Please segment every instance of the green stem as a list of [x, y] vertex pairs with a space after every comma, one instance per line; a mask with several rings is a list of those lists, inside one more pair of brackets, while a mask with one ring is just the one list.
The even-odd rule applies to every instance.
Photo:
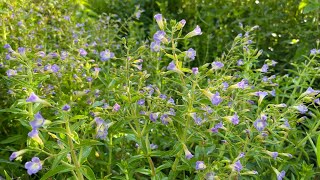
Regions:
[[112, 161], [112, 157], [113, 145], [113, 141], [112, 136], [110, 133], [109, 142], [109, 157], [108, 155], [109, 159], [107, 170], [108, 175], [111, 174], [111, 169]]
[[84, 180], [83, 176], [80, 170], [80, 164], [77, 158], [77, 156], [75, 152], [74, 147], [73, 141], [71, 137], [72, 133], [70, 127], [69, 120], [70, 119], [66, 118], [66, 129], [67, 133], [68, 143], [70, 150], [72, 161], [73, 162], [75, 166], [75, 170], [77, 175], [77, 179], [80, 180]]

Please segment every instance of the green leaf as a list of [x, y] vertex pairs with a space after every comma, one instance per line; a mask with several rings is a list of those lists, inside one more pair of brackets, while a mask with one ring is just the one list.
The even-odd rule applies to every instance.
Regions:
[[74, 120], [85, 119], [89, 117], [85, 115], [84, 115], [75, 115], [77, 116], [73, 116], [70, 120]]
[[50, 132], [57, 133], [67, 134], [66, 130], [63, 128], [57, 127], [53, 127], [52, 128], [48, 128], [46, 129]]
[[309, 3], [311, 4], [306, 5], [303, 10], [303, 13], [306, 14], [310, 12], [314, 11], [320, 8], [319, 4]]
[[5, 177], [6, 175], [6, 180], [12, 180], [12, 179], [4, 169]]
[[89, 166], [83, 165], [80, 169], [80, 170], [85, 177], [89, 180], [94, 180], [96, 179], [95, 175], [93, 171]]
[[75, 144], [75, 149], [76, 149], [86, 146], [90, 146], [101, 145], [105, 145], [101, 142], [96, 140], [81, 140], [79, 145], [77, 144]]
[[61, 165], [59, 166], [58, 166], [50, 170], [43, 176], [42, 177], [40, 180], [44, 180], [49, 179], [47, 178], [54, 176], [52, 175], [63, 173], [68, 172], [73, 170], [74, 169], [68, 166], [62, 165]]
[[320, 166], [320, 134], [317, 139], [317, 148], [316, 146], [317, 152], [316, 150], [317, 164], [319, 168]]
[[22, 139], [23, 136], [21, 135], [15, 135], [17, 136], [13, 136], [1, 141], [0, 140], [0, 144], [6, 144], [14, 142], [19, 140]]
[[92, 147], [88, 146], [84, 147], [83, 146], [80, 150], [80, 155], [79, 159], [81, 165], [82, 164], [86, 161], [87, 158], [90, 154], [92, 150]]

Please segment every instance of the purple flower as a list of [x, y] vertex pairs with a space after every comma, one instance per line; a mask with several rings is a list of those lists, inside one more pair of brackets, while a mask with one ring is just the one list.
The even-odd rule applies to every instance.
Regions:
[[31, 129], [33, 130], [29, 132], [28, 135], [30, 138], [34, 138], [38, 137], [38, 133], [39, 133], [37, 129]]
[[236, 171], [240, 172], [243, 168], [242, 164], [241, 164], [240, 160], [239, 160], [235, 162], [233, 166], [233, 169]]
[[113, 107], [113, 111], [117, 111], [116, 112], [120, 110], [120, 106], [117, 102]]
[[269, 66], [266, 64], [264, 64], [261, 69], [261, 72], [265, 73], [269, 71], [268, 70]]
[[11, 49], [11, 46], [9, 44], [5, 44], [4, 47], [6, 49]]
[[211, 66], [212, 64], [212, 69], [216, 70], [219, 69], [220, 69], [225, 66], [224, 65], [223, 63], [218, 61], [216, 61], [212, 62]]
[[242, 59], [239, 59], [237, 62], [238, 67], [239, 66], [242, 66], [244, 63]]
[[80, 56], [86, 57], [85, 56], [87, 55], [87, 51], [82, 48], [80, 48], [79, 51]]
[[277, 158], [279, 153], [277, 152], [271, 152], [271, 156], [275, 159]]
[[25, 54], [26, 48], [22, 47], [20, 47], [19, 46], [18, 51], [20, 54]]
[[195, 29], [187, 34], [185, 37], [185, 38], [189, 38], [194, 36], [201, 35], [202, 34], [201, 29], [198, 25], [197, 25]]
[[23, 150], [17, 151], [12, 153], [9, 158], [10, 161], [12, 161], [26, 152], [28, 151], [25, 149]]
[[198, 117], [196, 113], [190, 113], [190, 115], [193, 119], [197, 125], [200, 125], [202, 120], [200, 117]]
[[173, 60], [172, 63], [171, 61], [167, 67], [167, 70], [175, 70], [176, 69], [176, 65], [175, 64]]
[[189, 160], [190, 159], [194, 156], [192, 154], [184, 144], [183, 148], [185, 153], [185, 158]]
[[220, 96], [219, 92], [215, 92], [217, 93], [211, 95], [210, 99], [212, 104], [215, 105], [217, 105], [221, 103], [222, 102], [222, 98]]
[[179, 21], [177, 25], [177, 30], [183, 29], [182, 28], [185, 26], [186, 22], [186, 21], [187, 20], [183, 19]]
[[308, 110], [307, 106], [306, 106], [302, 104], [299, 105], [294, 107], [302, 114], [306, 114], [304, 113], [308, 112]]
[[18, 157], [18, 156], [17, 152], [14, 152], [10, 155], [9, 160], [12, 161]]
[[315, 103], [318, 105], [320, 105], [320, 99], [318, 98], [314, 100], [314, 104]]
[[68, 56], [68, 52], [64, 51], [62, 51], [60, 56], [62, 60], [65, 60]]
[[152, 143], [151, 145], [150, 143], [150, 148], [153, 150], [158, 148], [158, 145]]
[[231, 122], [235, 125], [239, 124], [239, 117], [236, 112], [231, 118]]
[[160, 42], [156, 41], [157, 42], [151, 42], [150, 49], [151, 47], [151, 50], [155, 52], [158, 52], [162, 49], [161, 48]]
[[254, 127], [259, 131], [260, 131], [260, 132], [264, 130], [264, 129], [267, 125], [267, 124], [266, 120], [261, 119], [257, 119], [254, 123]]
[[198, 161], [197, 160], [195, 169], [198, 170], [202, 170], [206, 169], [206, 166], [203, 161]]
[[160, 29], [163, 30], [164, 28], [164, 24], [162, 14], [156, 14], [154, 17]]
[[160, 96], [159, 97], [164, 100], [168, 97], [164, 94], [160, 94]]
[[253, 94], [259, 97], [259, 105], [261, 103], [264, 98], [264, 97], [268, 95], [268, 93], [263, 91], [260, 91], [256, 92]]
[[198, 67], [193, 67], [192, 69], [192, 73], [196, 75], [199, 73]]
[[227, 90], [227, 89], [229, 86], [230, 85], [226, 82], [224, 82], [222, 83], [223, 87], [223, 90]]
[[10, 77], [17, 75], [17, 71], [15, 70], [10, 69], [6, 71], [7, 76]]
[[168, 114], [163, 114], [160, 118], [161, 122], [165, 125], [169, 124], [168, 123], [169, 121], [170, 123], [171, 119]]
[[170, 111], [168, 113], [169, 115], [174, 116], [176, 115], [176, 113], [174, 109], [172, 108], [170, 108]]
[[34, 95], [36, 94], [32, 92], [29, 97], [26, 101], [27, 102], [39, 102], [41, 99], [36, 95]]
[[69, 111], [71, 107], [69, 106], [71, 105], [65, 104], [62, 108], [63, 111]]
[[155, 42], [164, 42], [166, 40], [165, 35], [167, 34], [163, 31], [158, 31], [154, 34], [153, 38]]
[[114, 53], [109, 51], [107, 48], [105, 51], [100, 52], [100, 58], [102, 62], [103, 60], [103, 62], [115, 57]]
[[307, 91], [302, 94], [306, 95], [317, 95], [320, 91], [319, 90], [315, 90], [310, 87], [307, 88], [309, 89], [305, 90]]
[[273, 66], [274, 66], [279, 62], [277, 62], [273, 60], [271, 62], [272, 67]]
[[248, 87], [248, 80], [244, 79], [242, 80], [239, 82], [238, 82], [236, 86], [241, 89], [246, 89], [244, 88]]
[[100, 139], [105, 139], [108, 134], [108, 125], [104, 120], [99, 117], [95, 117], [95, 119], [94, 119], [97, 125], [96, 132], [97, 130], [97, 134], [96, 137]]
[[149, 117], [151, 121], [156, 122], [156, 121], [158, 118], [159, 113], [150, 113]]
[[285, 176], [286, 171], [285, 173], [285, 171], [281, 171], [281, 172], [277, 174], [277, 180], [282, 180]]
[[173, 98], [171, 96], [168, 101], [168, 103], [175, 105], [175, 102]]
[[316, 55], [317, 53], [317, 49], [311, 49], [310, 51], [310, 55]]
[[45, 120], [40, 113], [39, 111], [38, 113], [36, 113], [34, 118], [35, 118], [34, 120], [29, 123], [33, 129], [36, 129], [43, 126]]
[[25, 163], [25, 168], [27, 169], [27, 173], [30, 175], [35, 174], [40, 170], [42, 169], [42, 165], [40, 159], [37, 157], [33, 157], [32, 160]]
[[60, 69], [58, 65], [54, 64], [51, 66], [51, 70], [55, 73], [57, 73]]
[[276, 92], [274, 88], [270, 93], [274, 98], [276, 96]]
[[224, 127], [222, 122], [221, 122], [217, 124], [212, 128], [211, 127], [211, 132], [216, 133], [218, 132], [218, 130]]
[[55, 52], [53, 52], [48, 55], [52, 58], [57, 58], [58, 56], [59, 55]]
[[145, 104], [145, 99], [141, 99], [137, 101], [137, 104], [142, 106], [143, 105]]
[[187, 57], [191, 59], [192, 60], [194, 60], [196, 55], [196, 51], [194, 49], [190, 48], [190, 50], [189, 48], [187, 52], [186, 50], [186, 53]]

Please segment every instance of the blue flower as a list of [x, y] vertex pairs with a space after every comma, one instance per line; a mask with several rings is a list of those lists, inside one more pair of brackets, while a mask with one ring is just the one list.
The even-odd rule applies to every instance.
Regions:
[[201, 28], [197, 25], [196, 24], [196, 28], [192, 31], [188, 33], [185, 37], [185, 38], [189, 38], [195, 36], [203, 34], [202, 33]]
[[160, 118], [161, 122], [165, 125], [169, 124], [168, 123], [169, 121], [170, 123], [171, 119], [168, 114], [163, 114]]
[[197, 160], [195, 169], [198, 170], [202, 170], [206, 169], [206, 166], [203, 161], [198, 161]]
[[233, 166], [233, 169], [236, 171], [240, 172], [243, 168], [242, 164], [241, 164], [240, 160], [239, 160], [235, 162]]
[[262, 119], [257, 119], [254, 123], [254, 127], [259, 131], [263, 131], [266, 126], [267, 126], [267, 124], [266, 120]]
[[35, 114], [35, 119], [29, 123], [33, 129], [36, 129], [43, 126], [45, 120], [40, 113], [41, 112], [39, 112]]
[[196, 75], [199, 73], [198, 67], [194, 67], [192, 68], [192, 72], [195, 76]]
[[239, 117], [236, 112], [231, 118], [231, 122], [235, 125], [239, 124]]
[[157, 52], [158, 52], [162, 49], [161, 48], [160, 42], [156, 41], [155, 42], [151, 42], [151, 43], [150, 47], [152, 51]]
[[216, 61], [212, 62], [211, 66], [212, 64], [212, 69], [216, 70], [219, 69], [220, 69], [225, 66], [224, 65], [223, 63], [218, 61]]
[[114, 53], [113, 52], [109, 52], [111, 51], [107, 49], [104, 51], [100, 52], [100, 57], [102, 62], [103, 60], [103, 62], [115, 57]]
[[302, 104], [299, 105], [294, 107], [302, 114], [306, 114], [304, 113], [308, 112], [308, 110], [307, 106], [306, 106]]
[[172, 63], [171, 61], [167, 67], [167, 70], [175, 70], [176, 69], [176, 65], [175, 64], [173, 60]]
[[167, 41], [165, 37], [166, 33], [163, 31], [158, 31], [154, 34], [153, 38], [155, 42], [166, 42]]
[[57, 73], [60, 69], [58, 65], [54, 64], [51, 66], [51, 70], [55, 73]]
[[269, 71], [268, 70], [269, 66], [266, 64], [264, 64], [261, 69], [261, 72], [265, 73]]
[[97, 130], [97, 134], [96, 137], [100, 139], [105, 139], [108, 134], [108, 128], [109, 128], [107, 123], [102, 119], [99, 117], [95, 117], [95, 119], [94, 119], [97, 125], [96, 132]]
[[239, 66], [242, 66], [244, 63], [242, 59], [239, 59], [237, 62], [238, 67]]
[[189, 48], [187, 52], [186, 50], [186, 53], [187, 57], [191, 59], [192, 60], [194, 60], [196, 55], [196, 51], [192, 48], [190, 48], [190, 50]]
[[159, 113], [150, 113], [149, 117], [151, 121], [156, 122], [156, 121], [158, 118]]
[[217, 105], [221, 103], [222, 102], [222, 98], [220, 96], [219, 92], [214, 93], [216, 94], [212, 94], [212, 96], [210, 98], [211, 102], [213, 105]]
[[185, 154], [185, 158], [189, 160], [190, 159], [193, 157], [192, 153], [190, 152], [186, 146], [187, 145], [183, 145], [183, 147]]
[[120, 106], [117, 102], [113, 107], [113, 111], [119, 111], [120, 110]]
[[164, 24], [162, 14], [156, 14], [154, 17], [159, 27], [159, 28], [163, 30], [164, 28]]
[[36, 94], [32, 92], [29, 97], [26, 101], [27, 102], [38, 102], [42, 100], [36, 95]]
[[277, 174], [277, 180], [282, 180], [285, 176], [286, 172], [285, 171], [281, 171], [281, 172]]
[[37, 157], [33, 157], [32, 160], [25, 163], [25, 168], [27, 169], [27, 173], [30, 175], [35, 174], [42, 169], [42, 165], [40, 159]]
[[10, 77], [17, 75], [17, 71], [15, 70], [10, 69], [6, 71], [7, 76]]
[[145, 104], [145, 99], [141, 99], [137, 101], [137, 104], [142, 106], [143, 105]]
[[71, 105], [65, 104], [62, 108], [63, 111], [69, 111], [71, 107], [69, 106]]
[[82, 48], [80, 48], [79, 51], [80, 56], [84, 56], [83, 57], [87, 55], [87, 51]]

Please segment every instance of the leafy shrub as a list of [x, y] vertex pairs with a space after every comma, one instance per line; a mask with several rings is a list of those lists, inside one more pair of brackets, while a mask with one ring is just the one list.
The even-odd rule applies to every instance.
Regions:
[[95, 19], [74, 10], [79, 5], [68, 1], [59, 2], [49, 1], [28, 3], [22, 1], [19, 5], [13, 2], [0, 4], [4, 9], [1, 20], [2, 47], [1, 54], [1, 92], [6, 95], [1, 97], [1, 157], [0, 172], [5, 178], [36, 179], [46, 179], [52, 177], [56, 179], [235, 179], [263, 179], [274, 178], [308, 179], [315, 177], [320, 157], [317, 137], [319, 124], [319, 91], [312, 88], [318, 80], [318, 62], [320, 50], [312, 49], [309, 55], [304, 57], [305, 62], [291, 64], [292, 68], [286, 76], [279, 76], [274, 69], [278, 66], [276, 61], [262, 58], [263, 50], [256, 48], [255, 39], [259, 26], [243, 27], [243, 32], [236, 35], [226, 52], [209, 63], [193, 62], [199, 55], [199, 46], [189, 42], [198, 41], [206, 35], [202, 26], [190, 25], [188, 20], [167, 20], [160, 13], [153, 16], [158, 26], [152, 25], [150, 37], [146, 40], [143, 34], [144, 26], [139, 20], [142, 9], [135, 7], [133, 14], [125, 19], [113, 14], [104, 14]]

